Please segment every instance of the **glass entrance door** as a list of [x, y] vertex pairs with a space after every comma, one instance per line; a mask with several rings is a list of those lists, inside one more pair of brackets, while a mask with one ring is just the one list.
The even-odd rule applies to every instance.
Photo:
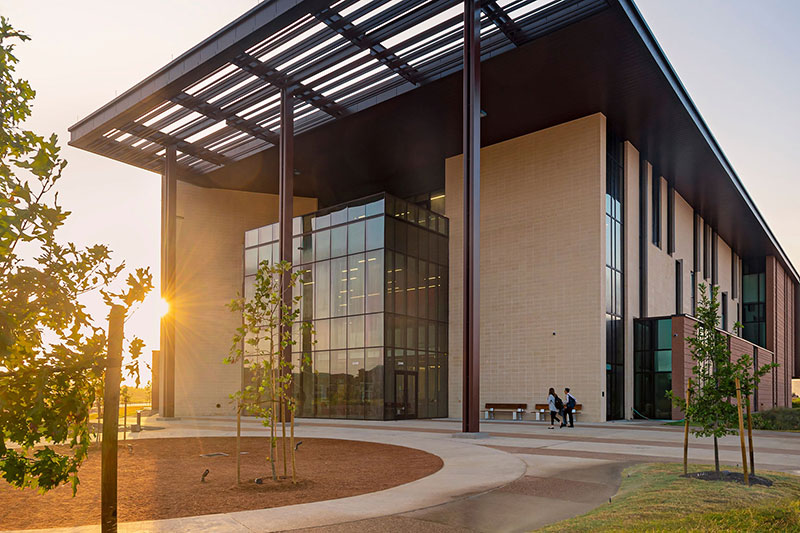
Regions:
[[396, 419], [413, 419], [417, 418], [417, 402], [418, 398], [417, 385], [417, 371], [395, 371], [395, 397], [394, 402]]

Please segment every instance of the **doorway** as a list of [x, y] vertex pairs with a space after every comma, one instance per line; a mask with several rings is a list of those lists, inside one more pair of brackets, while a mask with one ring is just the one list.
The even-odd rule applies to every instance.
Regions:
[[417, 410], [418, 392], [417, 387], [417, 371], [405, 371], [397, 370], [395, 373], [395, 395], [394, 399], [395, 413], [395, 419], [416, 419], [418, 415]]

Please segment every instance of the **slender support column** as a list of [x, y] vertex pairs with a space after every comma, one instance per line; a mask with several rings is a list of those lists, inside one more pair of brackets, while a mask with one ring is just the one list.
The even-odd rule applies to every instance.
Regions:
[[479, 362], [480, 338], [480, 291], [479, 287], [480, 245], [479, 237], [480, 231], [480, 15], [479, 0], [465, 0], [464, 7], [463, 131], [464, 177], [464, 274], [463, 374], [462, 431], [466, 433], [479, 433], [480, 388]]
[[[292, 262], [292, 238], [293, 200], [294, 154], [294, 119], [293, 115], [294, 99], [286, 89], [281, 89], [280, 132], [279, 211], [280, 245], [280, 261]], [[283, 303], [287, 306], [291, 305], [292, 294], [289, 288], [290, 272], [283, 275], [282, 282]], [[291, 345], [283, 349], [282, 356], [284, 361], [291, 364]], [[285, 333], [282, 329], [282, 338]]]
[[169, 303], [169, 312], [162, 317], [161, 356], [163, 372], [160, 377], [162, 383], [163, 393], [159, 399], [161, 404], [161, 412], [164, 417], [174, 417], [175, 379], [175, 339], [176, 255], [176, 228], [177, 218], [176, 207], [177, 173], [176, 150], [174, 146], [167, 146], [166, 151], [166, 158], [162, 192], [162, 209], [163, 213], [162, 234], [162, 297]]

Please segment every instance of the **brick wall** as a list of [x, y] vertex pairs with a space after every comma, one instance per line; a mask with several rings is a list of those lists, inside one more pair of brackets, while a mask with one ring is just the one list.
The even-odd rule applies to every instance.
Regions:
[[[179, 181], [177, 192], [177, 277], [176, 300], [172, 308], [176, 319], [175, 416], [229, 414], [234, 412], [228, 396], [240, 386], [239, 368], [223, 364], [223, 359], [228, 353], [235, 328], [240, 324], [240, 319], [224, 307], [242, 290], [244, 231], [278, 221], [278, 195], [196, 187]], [[317, 209], [317, 200], [297, 197], [294, 202], [295, 215], [311, 212]]]
[[[672, 386], [677, 395], [684, 397], [689, 378], [693, 376], [692, 369], [694, 365], [687, 338], [694, 335], [694, 327], [697, 321], [689, 316], [672, 316]], [[754, 411], [769, 409], [777, 405], [782, 406], [788, 405], [785, 399], [776, 398], [774, 394], [774, 388], [783, 370], [779, 368], [773, 370], [762, 378], [754, 398], [751, 398], [751, 407]], [[736, 359], [743, 354], [747, 354], [754, 358], [759, 367], [774, 360], [774, 354], [765, 348], [756, 345], [742, 338], [726, 333], [732, 360]], [[683, 415], [679, 409], [673, 408], [672, 413], [673, 419], [680, 419]]]
[[767, 347], [774, 353], [774, 361], [780, 366], [774, 377], [773, 390], [775, 405], [782, 406], [791, 404], [791, 379], [794, 373], [795, 353], [795, 286], [790, 276], [774, 256], [767, 256], [766, 261], [766, 338]]
[[[596, 114], [481, 149], [481, 385], [481, 406], [486, 402], [544, 403], [549, 386], [562, 390], [567, 385], [584, 406], [585, 420], [605, 420], [605, 387], [604, 270], [604, 217], [606, 117]], [[447, 215], [450, 219], [450, 257], [449, 346], [450, 350], [449, 397], [449, 416], [461, 417], [462, 377], [462, 300], [463, 280], [461, 266], [463, 230], [462, 217], [463, 185], [462, 156], [446, 160]]]

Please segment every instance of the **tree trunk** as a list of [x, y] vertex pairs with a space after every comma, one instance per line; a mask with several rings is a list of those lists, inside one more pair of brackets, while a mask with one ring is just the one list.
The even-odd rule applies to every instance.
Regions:
[[286, 430], [286, 408], [285, 404], [286, 400], [283, 396], [285, 395], [285, 391], [281, 388], [281, 397], [280, 401], [281, 411], [282, 439], [283, 463], [283, 475], [284, 479], [288, 477], [288, 457], [287, 453]]
[[748, 395], [746, 406], [747, 413], [748, 431], [749, 454], [750, 464], [750, 471], [752, 475], [755, 475], [754, 464], [754, 454], [752, 432], [752, 425], [750, 403], [750, 399]]
[[719, 454], [718, 439], [716, 435], [714, 437], [714, 448], [715, 470], [718, 475], [720, 471]]
[[292, 476], [292, 482], [296, 484], [296, 455], [294, 433], [294, 409], [290, 409], [290, 430], [291, 434], [290, 439], [291, 466]]
[[241, 400], [237, 401], [236, 440], [236, 481], [237, 485], [241, 483]]

